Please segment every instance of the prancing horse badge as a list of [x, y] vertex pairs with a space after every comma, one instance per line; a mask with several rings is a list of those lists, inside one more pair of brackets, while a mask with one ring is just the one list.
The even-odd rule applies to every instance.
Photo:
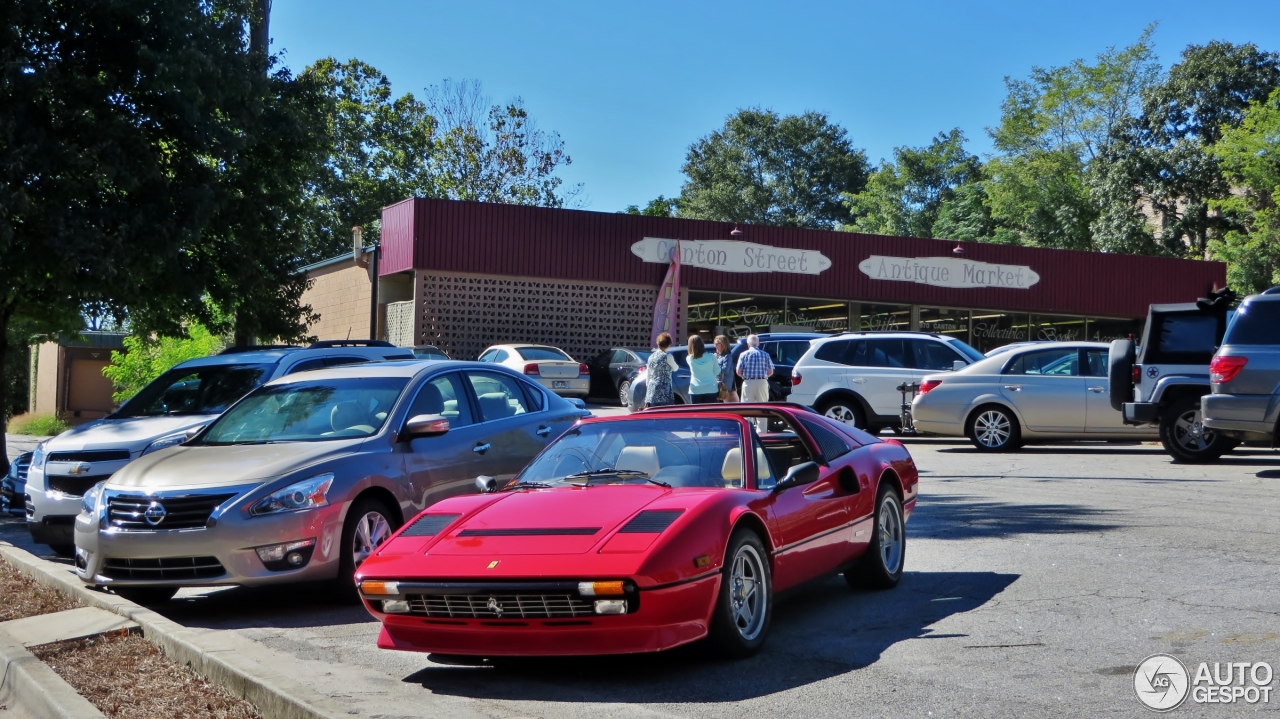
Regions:
[[492, 569], [496, 568], [499, 564], [500, 560], [494, 560], [489, 563], [487, 567], [488, 569]]

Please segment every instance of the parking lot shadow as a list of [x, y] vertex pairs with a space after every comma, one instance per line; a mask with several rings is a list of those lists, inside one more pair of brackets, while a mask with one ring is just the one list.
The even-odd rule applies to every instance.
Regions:
[[191, 596], [184, 594], [173, 600], [150, 608], [185, 626], [214, 629], [240, 629], [250, 627], [298, 628], [367, 623], [373, 620], [360, 603], [336, 598], [326, 587], [302, 584], [255, 588], [235, 587]]
[[1106, 531], [1120, 527], [1120, 523], [1108, 521], [1107, 516], [1117, 514], [1116, 510], [1101, 509], [1075, 504], [1031, 504], [999, 501], [962, 495], [932, 495], [920, 501], [911, 517], [909, 536], [915, 538], [948, 539], [995, 538], [1021, 534], [1051, 534]]
[[987, 572], [907, 572], [896, 590], [876, 592], [851, 590], [839, 576], [819, 583], [776, 604], [768, 642], [757, 656], [737, 662], [714, 659], [698, 644], [659, 654], [595, 658], [572, 658], [505, 660], [482, 666], [431, 666], [404, 678], [403, 682], [418, 684], [435, 693], [476, 699], [628, 703], [712, 703], [741, 701], [785, 691], [833, 677], [853, 673], [876, 662], [885, 650], [901, 641], [962, 636], [935, 633], [931, 626], [950, 616], [974, 610], [990, 601], [1020, 576]]

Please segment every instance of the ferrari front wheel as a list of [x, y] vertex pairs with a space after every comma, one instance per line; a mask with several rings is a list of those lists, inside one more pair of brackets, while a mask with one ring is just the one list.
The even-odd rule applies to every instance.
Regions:
[[716, 653], [727, 658], [743, 658], [753, 655], [763, 646], [772, 612], [771, 579], [766, 551], [760, 537], [751, 530], [741, 529], [732, 534], [726, 554], [722, 578], [709, 633], [709, 640]]
[[906, 538], [904, 516], [901, 499], [893, 487], [882, 484], [877, 496], [872, 539], [866, 552], [856, 566], [845, 572], [847, 583], [856, 588], [887, 589], [895, 587], [901, 579], [904, 570]]

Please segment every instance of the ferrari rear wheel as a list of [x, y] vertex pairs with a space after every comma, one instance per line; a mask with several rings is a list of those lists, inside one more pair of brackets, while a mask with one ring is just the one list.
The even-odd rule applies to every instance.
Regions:
[[772, 608], [771, 580], [766, 549], [756, 533], [747, 529], [739, 529], [731, 537], [725, 559], [721, 584], [709, 632], [709, 640], [716, 653], [727, 658], [744, 658], [755, 654], [763, 645], [770, 621]]
[[875, 589], [889, 589], [895, 587], [900, 581], [904, 570], [906, 537], [902, 502], [895, 488], [883, 483], [878, 491], [874, 519], [873, 536], [865, 554], [856, 566], [845, 572], [846, 581], [853, 587]]

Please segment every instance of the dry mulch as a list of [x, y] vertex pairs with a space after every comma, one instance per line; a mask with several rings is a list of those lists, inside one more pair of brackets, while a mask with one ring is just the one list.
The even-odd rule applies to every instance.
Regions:
[[32, 652], [51, 667], [77, 691], [111, 719], [152, 719], [156, 717], [182, 717], [186, 719], [261, 719], [262, 715], [251, 703], [235, 697], [223, 687], [209, 682], [187, 667], [179, 665], [140, 635], [129, 634], [122, 636], [104, 636], [32, 648]]
[[21, 573], [7, 563], [0, 561], [0, 621], [5, 621], [78, 608], [80, 604], [74, 599], [58, 591], [40, 584]]

